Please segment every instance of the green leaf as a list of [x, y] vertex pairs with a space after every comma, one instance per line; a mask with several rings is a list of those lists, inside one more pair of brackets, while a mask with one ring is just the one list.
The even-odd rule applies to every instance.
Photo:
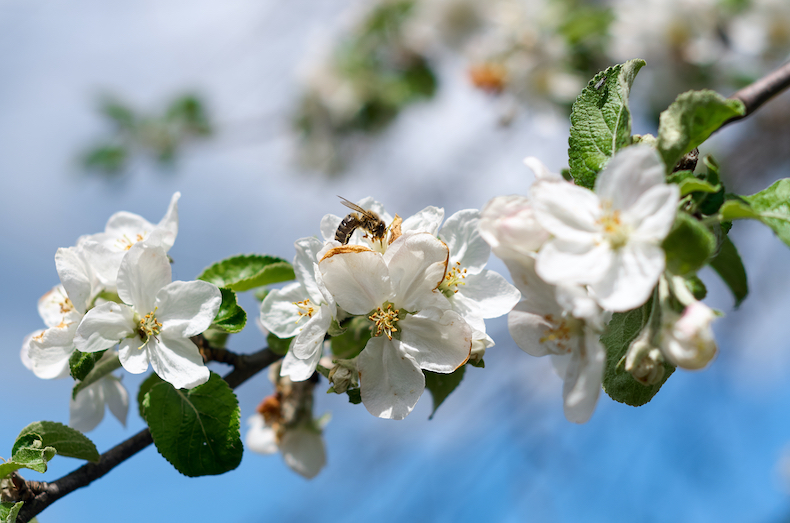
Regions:
[[145, 420], [144, 407], [144, 399], [147, 392], [156, 385], [163, 382], [163, 380], [159, 376], [154, 373], [152, 373], [142, 382], [138, 391], [137, 397], [138, 405], [138, 410], [141, 417]]
[[283, 356], [288, 352], [291, 342], [294, 338], [294, 337], [283, 339], [278, 337], [272, 333], [267, 334], [267, 340], [268, 348], [277, 354]]
[[745, 110], [743, 104], [738, 100], [726, 99], [714, 91], [704, 90], [700, 91], [690, 91], [680, 94], [667, 110], [661, 113], [659, 120], [658, 147], [667, 168], [667, 172], [671, 172], [682, 156], [701, 144], [724, 123], [733, 117], [743, 115]]
[[0, 464], [0, 478], [4, 477], [16, 470], [22, 468], [27, 468], [42, 473], [46, 472], [47, 468], [47, 464], [56, 454], [55, 448], [43, 445], [43, 440], [40, 435], [33, 433], [29, 433], [18, 438], [14, 446], [11, 459], [4, 463]]
[[49, 421], [38, 421], [30, 424], [21, 431], [14, 445], [12, 454], [16, 453], [18, 446], [24, 444], [23, 436], [30, 434], [37, 434], [41, 438], [43, 446], [52, 447], [56, 450], [58, 455], [95, 462], [99, 461], [100, 456], [93, 442], [80, 432], [60, 423]]
[[433, 409], [428, 419], [432, 419], [438, 408], [445, 400], [458, 386], [462, 381], [467, 365], [463, 365], [450, 374], [444, 374], [427, 371], [423, 371], [425, 375], [425, 388], [430, 391], [433, 399]]
[[660, 383], [646, 386], [637, 381], [624, 367], [624, 357], [630, 345], [636, 338], [649, 319], [652, 300], [641, 307], [627, 312], [614, 314], [601, 340], [607, 352], [607, 359], [603, 382], [603, 387], [605, 391], [613, 400], [633, 406], [640, 406], [649, 402], [674, 371], [674, 367], [665, 363], [665, 371], [664, 376]]
[[739, 306], [748, 294], [748, 285], [746, 272], [738, 252], [735, 246], [729, 238], [725, 236], [721, 245], [718, 255], [710, 261], [710, 265], [716, 271], [732, 292], [735, 299], [735, 307]]
[[22, 507], [24, 503], [20, 501], [15, 503], [0, 503], [0, 523], [15, 523], [19, 512]]
[[198, 279], [213, 283], [219, 287], [225, 287], [237, 292], [241, 292], [263, 286], [295, 279], [295, 274], [290, 263], [280, 258], [262, 255], [238, 255], [221, 261], [205, 269]]
[[72, 399], [76, 399], [79, 392], [90, 385], [96, 382], [121, 367], [120, 358], [116, 355], [114, 356], [94, 365], [93, 367], [83, 380], [75, 384], [72, 390]]
[[72, 353], [69, 359], [70, 375], [76, 380], [80, 381], [85, 379], [86, 377], [94, 367], [95, 363], [98, 362], [106, 351], [107, 350], [90, 353], [84, 353], [75, 349]]
[[215, 327], [229, 333], [235, 333], [239, 332], [245, 327], [247, 318], [246, 312], [237, 302], [236, 292], [221, 286], [222, 303], [212, 324]]
[[755, 213], [755, 217], [771, 228], [774, 232], [786, 245], [790, 246], [790, 178], [785, 178], [776, 182], [764, 190], [750, 196], [744, 196], [743, 199], [750, 204], [751, 211]]
[[362, 402], [361, 397], [361, 389], [358, 388], [354, 389], [348, 389], [346, 392], [349, 399], [349, 403], [354, 404], [359, 404]]
[[190, 390], [178, 390], [166, 382], [153, 386], [146, 394], [143, 402], [145, 417], [158, 450], [180, 473], [191, 477], [220, 474], [236, 468], [241, 462], [243, 449], [239, 431], [240, 413], [237, 398], [226, 382], [218, 375], [212, 372], [209, 381]]
[[597, 74], [583, 90], [572, 106], [569, 146], [569, 159], [570, 173], [577, 184], [592, 189], [597, 175], [616, 152], [631, 143], [631, 116], [628, 105], [628, 98], [631, 86], [640, 68], [645, 65], [644, 60], [635, 59], [611, 67]]
[[681, 197], [693, 192], [716, 193], [720, 191], [722, 185], [713, 185], [703, 180], [693, 177], [691, 178], [687, 178], [679, 183], [680, 193]]
[[700, 269], [713, 254], [716, 250], [717, 244], [714, 234], [697, 220], [684, 212], [679, 212], [673, 225], [672, 229], [664, 241], [662, 247], [666, 254], [666, 268], [674, 274], [683, 275], [693, 273]]
[[695, 275], [690, 275], [685, 278], [685, 284], [688, 290], [693, 294], [694, 298], [700, 301], [706, 297], [707, 293], [707, 288], [699, 277]]
[[714, 186], [718, 186], [721, 188], [715, 193], [702, 195], [703, 197], [698, 208], [700, 212], [706, 215], [713, 215], [717, 213], [725, 200], [725, 188], [720, 179], [719, 169], [718, 165], [711, 155], [705, 155], [702, 160], [707, 169], [703, 179]]
[[371, 337], [370, 322], [366, 316], [356, 316], [349, 321], [345, 326], [347, 330], [342, 335], [331, 337], [331, 349], [334, 356], [343, 359], [351, 359], [357, 356], [364, 348]]

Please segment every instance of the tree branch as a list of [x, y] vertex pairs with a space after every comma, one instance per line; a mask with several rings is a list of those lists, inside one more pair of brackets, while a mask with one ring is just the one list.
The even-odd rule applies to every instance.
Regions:
[[745, 118], [753, 113], [762, 105], [770, 99], [789, 87], [790, 87], [790, 61], [776, 70], [733, 94], [730, 98], [740, 100], [744, 105], [746, 110], [743, 116], [737, 116], [725, 122], [722, 126]]
[[[98, 463], [88, 463], [51, 483], [41, 482], [25, 482], [28, 489], [38, 492], [32, 500], [25, 502], [17, 518], [17, 523], [26, 523], [54, 502], [77, 489], [88, 485], [95, 480], [103, 476], [115, 467], [145, 448], [153, 442], [149, 429], [146, 428], [101, 455]], [[228, 351], [224, 352], [232, 355], [234, 370], [227, 374], [224, 378], [231, 388], [235, 388], [282, 357], [267, 347], [255, 353], [247, 355], [237, 355]]]

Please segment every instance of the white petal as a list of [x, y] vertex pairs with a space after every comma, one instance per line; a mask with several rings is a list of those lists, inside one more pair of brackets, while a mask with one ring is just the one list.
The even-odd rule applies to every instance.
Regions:
[[25, 367], [29, 370], [33, 371], [33, 363], [29, 356], [30, 348], [30, 342], [33, 337], [39, 336], [43, 336], [44, 330], [38, 330], [28, 335], [24, 338], [20, 354], [21, 361]]
[[635, 145], [619, 151], [608, 163], [606, 167], [597, 178], [595, 186], [595, 192], [602, 201], [611, 201], [613, 209], [623, 210], [632, 207], [644, 192], [657, 185], [664, 184], [665, 166], [656, 149], [646, 145]]
[[357, 205], [378, 215], [386, 224], [390, 224], [393, 218], [385, 209], [384, 205], [380, 202], [376, 200], [372, 197], [366, 197], [362, 199], [357, 201]]
[[69, 359], [75, 348], [74, 339], [77, 327], [76, 323], [49, 328], [30, 338], [28, 347], [28, 356], [32, 365], [32, 370], [36, 376], [42, 379], [55, 379], [66, 377], [69, 373]]
[[119, 345], [118, 353], [120, 361], [124, 369], [133, 374], [140, 374], [146, 372], [148, 369], [150, 357], [148, 344], [144, 345], [140, 337], [137, 336], [133, 338], [127, 338], [121, 341]]
[[138, 233], [139, 235], [147, 234], [154, 230], [155, 226], [139, 215], [125, 211], [121, 211], [112, 215], [105, 226], [105, 234], [109, 237], [122, 238], [126, 236], [132, 241], [136, 241]]
[[524, 164], [532, 170], [537, 181], [555, 181], [559, 182], [564, 181], [561, 174], [557, 173], [552, 173], [538, 158], [529, 156], [523, 160]]
[[527, 257], [505, 259], [504, 261], [510, 273], [516, 287], [521, 293], [522, 299], [535, 303], [539, 310], [543, 313], [560, 313], [561, 311], [556, 303], [555, 296], [555, 287], [549, 284], [539, 277], [535, 270], [536, 260]]
[[490, 247], [479, 233], [480, 211], [473, 209], [468, 209], [457, 212], [448, 218], [441, 230], [439, 237], [448, 247], [450, 255], [449, 260], [450, 264], [458, 263], [471, 274], [476, 274], [482, 271], [488, 260], [490, 253]]
[[157, 293], [155, 305], [157, 319], [162, 323], [161, 332], [167, 337], [175, 337], [188, 338], [204, 332], [211, 324], [217, 314], [222, 300], [220, 290], [214, 285], [204, 281], [197, 280], [188, 282], [176, 281], [168, 284]]
[[[96, 237], [101, 235], [94, 235], [88, 239], [82, 240], [77, 244], [83, 249], [84, 255], [95, 272], [102, 286], [111, 289], [115, 289], [117, 285], [117, 275], [122, 260], [127, 251], [121, 248], [109, 246], [103, 241]], [[110, 243], [115, 240], [109, 240]]]
[[401, 344], [403, 349], [412, 356], [420, 368], [439, 373], [451, 373], [467, 361], [470, 354], [472, 339], [472, 329], [457, 312], [449, 310], [444, 311], [434, 308], [423, 309], [418, 315], [410, 315], [397, 323], [401, 331]]
[[567, 241], [588, 243], [593, 242], [597, 238], [600, 228], [598, 221], [601, 215], [601, 207], [600, 200], [592, 191], [569, 183], [542, 183], [534, 185], [531, 189], [532, 204], [537, 221], [550, 233], [559, 239]]
[[326, 454], [323, 440], [320, 434], [305, 428], [298, 427], [285, 432], [279, 446], [286, 464], [293, 470], [308, 479], [315, 477], [326, 464]]
[[41, 297], [38, 301], [38, 311], [42, 319], [47, 327], [54, 327], [62, 322], [64, 316], [73, 310], [73, 305], [69, 303], [68, 297], [64, 288], [62, 285], [57, 285]]
[[425, 383], [424, 376], [416, 362], [411, 356], [399, 348], [400, 342], [382, 337], [371, 338], [359, 356], [358, 364], [362, 402], [370, 413], [381, 418], [394, 419], [404, 419], [412, 410], [424, 390]]
[[78, 393], [76, 399], [71, 399], [69, 407], [70, 414], [69, 421], [69, 426], [83, 433], [91, 431], [100, 423], [104, 416], [105, 408], [104, 392], [102, 386], [102, 379], [98, 382], [94, 383], [83, 389]]
[[506, 281], [504, 277], [493, 271], [485, 270], [479, 274], [468, 275], [463, 281], [464, 285], [459, 285], [458, 290], [450, 301], [454, 304], [460, 301], [464, 304], [463, 308], [470, 314], [486, 319], [499, 317], [509, 312], [521, 298], [521, 293], [512, 285]]
[[324, 283], [340, 307], [351, 314], [357, 315], [366, 314], [390, 299], [392, 292], [388, 270], [385, 262], [380, 254], [366, 250], [358, 252], [339, 252], [334, 254], [330, 253], [319, 264]]
[[264, 299], [261, 305], [260, 321], [266, 329], [283, 339], [295, 336], [306, 321], [299, 315], [300, 309], [295, 303], [309, 298], [304, 288], [298, 281], [279, 289], [272, 290]]
[[307, 354], [307, 358], [303, 359], [299, 359], [295, 354], [293, 350], [293, 343], [283, 359], [280, 371], [280, 375], [289, 377], [292, 381], [304, 381], [310, 378], [314, 373], [323, 353], [322, 349], [323, 343], [319, 344], [313, 353]]
[[252, 451], [258, 453], [266, 455], [276, 453], [278, 449], [275, 434], [271, 427], [267, 426], [263, 417], [261, 414], [255, 414], [248, 419], [248, 424], [249, 428], [245, 437], [245, 446]]
[[650, 243], [640, 243], [632, 241], [617, 251], [606, 275], [601, 281], [591, 285], [591, 289], [597, 302], [605, 309], [616, 312], [621, 312], [633, 309], [645, 303], [650, 296], [665, 266], [665, 255], [661, 247]]
[[623, 213], [623, 219], [628, 221], [634, 225], [632, 237], [644, 241], [661, 242], [668, 234], [676, 217], [679, 194], [679, 187], [674, 184], [662, 185], [654, 187], [644, 193], [634, 206]]
[[300, 238], [295, 243], [296, 254], [294, 260], [293, 266], [297, 281], [303, 285], [312, 302], [317, 303], [323, 302], [323, 297], [315, 280], [315, 271], [314, 267], [318, 262], [317, 254], [323, 247], [323, 242], [314, 237]]
[[300, 359], [312, 359], [316, 353], [320, 353], [324, 338], [330, 326], [332, 319], [330, 312], [326, 306], [321, 306], [307, 322], [303, 324], [300, 331], [295, 338], [293, 346], [289, 349]]
[[394, 295], [393, 301], [397, 307], [414, 312], [428, 306], [436, 306], [438, 302], [433, 290], [443, 281], [449, 256], [449, 251], [446, 245], [435, 237], [427, 233], [414, 233], [403, 236], [391, 244], [384, 256], [388, 269]]
[[501, 258], [528, 256], [537, 252], [550, 235], [543, 226], [538, 223], [530, 199], [519, 195], [495, 197], [488, 202], [481, 212], [481, 217], [479, 226], [481, 237], [489, 244], [496, 255]]
[[204, 363], [197, 346], [189, 339], [165, 336], [163, 332], [158, 342], [155, 338], [147, 343], [151, 365], [158, 376], [171, 384], [176, 388], [183, 388], [190, 389], [209, 380], [210, 372]]
[[556, 324], [548, 319], [556, 319], [552, 315], [542, 314], [536, 310], [532, 304], [522, 301], [508, 314], [508, 326], [511, 337], [523, 351], [533, 356], [540, 357], [549, 354], [567, 354], [567, 344], [562, 344], [562, 340], [557, 340], [549, 336], [551, 330], [557, 328]]
[[88, 311], [77, 329], [74, 339], [74, 343], [80, 352], [94, 352], [106, 349], [113, 346], [121, 340], [133, 334], [137, 327], [134, 320], [134, 310], [129, 306], [112, 302], [107, 302]]
[[335, 235], [338, 228], [342, 220], [341, 216], [337, 216], [332, 214], [327, 214], [321, 219], [320, 226], [320, 230], [323, 237], [325, 241], [330, 241], [335, 239]]
[[605, 277], [614, 262], [615, 256], [608, 242], [586, 244], [566, 242], [555, 239], [547, 242], [538, 254], [536, 262], [536, 272], [546, 282], [554, 284], [589, 284], [596, 283]]
[[417, 213], [404, 220], [401, 225], [401, 229], [403, 233], [410, 232], [426, 232], [436, 237], [440, 225], [444, 217], [444, 209], [432, 206], [428, 206]]
[[565, 374], [563, 391], [565, 416], [569, 421], [577, 423], [586, 423], [590, 418], [595, 408], [600, 392], [606, 358], [606, 354], [598, 339], [598, 334], [594, 332], [589, 332], [584, 343], [584, 350], [574, 352], [570, 360]]
[[105, 400], [109, 409], [115, 418], [125, 427], [128, 414], [129, 402], [129, 396], [127, 391], [119, 379], [114, 376], [110, 375], [99, 381], [103, 388]]
[[76, 309], [82, 314], [86, 311], [94, 289], [94, 284], [98, 282], [82, 253], [77, 247], [59, 248], [55, 257], [56, 268], [62, 284], [70, 300]]
[[181, 195], [180, 191], [173, 194], [173, 195], [166, 213], [158, 225], [159, 228], [170, 233], [162, 236], [162, 242], [166, 252], [170, 250], [174, 242], [178, 232], [179, 223], [178, 212], [178, 207], [177, 203]]
[[162, 248], [149, 245], [144, 242], [139, 242], [132, 246], [122, 260], [118, 273], [117, 282], [119, 297], [126, 303], [133, 306], [136, 311], [143, 315], [154, 310], [156, 295], [165, 285], [171, 283], [172, 277], [170, 264], [166, 253]]

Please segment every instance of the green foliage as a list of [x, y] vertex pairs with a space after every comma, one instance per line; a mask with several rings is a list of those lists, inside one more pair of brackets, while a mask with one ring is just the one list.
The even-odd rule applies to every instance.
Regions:
[[15, 523], [17, 519], [18, 514], [24, 503], [22, 502], [18, 502], [14, 503], [0, 503], [0, 523]]
[[101, 351], [90, 353], [83, 353], [75, 349], [70, 356], [69, 361], [70, 375], [76, 380], [84, 380], [106, 351]]
[[790, 178], [785, 178], [776, 182], [764, 190], [750, 196], [744, 196], [743, 199], [751, 206], [751, 210], [757, 214], [759, 220], [771, 228], [774, 232], [786, 245], [790, 246]]
[[143, 411], [158, 451], [181, 473], [191, 477], [220, 474], [234, 469], [240, 464], [243, 450], [239, 432], [240, 414], [237, 398], [226, 382], [212, 371], [209, 381], [190, 390], [178, 390], [165, 381], [155, 385], [146, 393], [143, 402]]
[[197, 278], [237, 292], [243, 292], [254, 288], [295, 279], [295, 275], [291, 264], [285, 260], [272, 256], [251, 254], [253, 255], [237, 255], [218, 262], [205, 269]]
[[291, 343], [294, 337], [282, 339], [278, 337], [272, 333], [268, 333], [267, 340], [268, 348], [277, 354], [283, 356], [288, 352]]
[[697, 220], [684, 212], [679, 212], [671, 230], [662, 245], [666, 255], [666, 269], [676, 275], [686, 275], [697, 272], [715, 252], [717, 245], [715, 235]]
[[706, 297], [707, 293], [707, 288], [699, 277], [695, 275], [690, 275], [685, 277], [685, 284], [689, 291], [693, 294], [694, 298], [700, 301]]
[[356, 388], [354, 389], [348, 389], [346, 392], [349, 399], [349, 403], [357, 405], [362, 403], [361, 396], [361, 389]]
[[150, 391], [155, 386], [164, 382], [159, 376], [152, 372], [140, 385], [137, 396], [138, 407], [138, 411], [141, 417], [145, 420], [144, 405], [145, 394]]
[[601, 340], [607, 352], [607, 359], [603, 382], [603, 387], [605, 391], [613, 400], [633, 406], [640, 406], [649, 402], [674, 371], [674, 367], [664, 363], [665, 373], [660, 383], [646, 386], [637, 381], [624, 367], [625, 356], [630, 345], [635, 339], [648, 322], [652, 301], [648, 301], [644, 306], [627, 312], [614, 314]]
[[100, 456], [93, 442], [80, 432], [60, 423], [48, 421], [40, 421], [29, 424], [21, 431], [14, 445], [12, 455], [16, 453], [20, 445], [24, 444], [24, 436], [31, 434], [38, 435], [41, 439], [41, 444], [46, 447], [53, 447], [59, 455], [95, 462], [99, 460]]
[[54, 447], [44, 445], [42, 437], [34, 433], [30, 433], [19, 436], [16, 441], [12, 453], [11, 459], [4, 463], [0, 464], [0, 479], [21, 468], [27, 468], [42, 473], [47, 471], [47, 464], [57, 453]]
[[450, 374], [444, 374], [427, 371], [423, 371], [425, 376], [425, 388], [430, 391], [433, 401], [433, 409], [428, 419], [432, 419], [438, 408], [446, 399], [460, 384], [463, 378], [467, 365], [463, 365]]
[[667, 172], [671, 172], [681, 157], [702, 143], [725, 122], [736, 116], [743, 115], [745, 110], [741, 101], [726, 99], [714, 91], [706, 90], [700, 91], [689, 91], [678, 96], [668, 109], [661, 113], [659, 120], [658, 148], [667, 168]]
[[72, 399], [75, 399], [80, 391], [121, 367], [121, 364], [118, 355], [112, 357], [100, 362], [95, 363], [92, 369], [87, 374], [83, 380], [75, 384], [72, 390]]
[[698, 210], [705, 215], [715, 215], [725, 200], [725, 188], [720, 179], [719, 167], [711, 155], [705, 155], [702, 160], [706, 168], [706, 172], [703, 176], [703, 179], [712, 185], [721, 187], [716, 193], [705, 194], [698, 198]]
[[222, 298], [222, 303], [214, 320], [212, 326], [228, 333], [238, 333], [245, 327], [247, 318], [246, 312], [237, 302], [236, 293], [229, 289], [224, 287], [220, 287]]
[[682, 197], [695, 192], [710, 193], [717, 193], [723, 187], [719, 184], [714, 185], [707, 181], [697, 177], [690, 171], [684, 171], [678, 171], [673, 173], [667, 177], [667, 182], [678, 184], [680, 191], [680, 196]]
[[346, 327], [345, 333], [331, 338], [331, 347], [333, 355], [338, 358], [345, 359], [351, 359], [357, 356], [364, 348], [371, 337], [371, 323], [366, 316], [355, 316], [343, 325]]
[[735, 246], [727, 236], [724, 236], [718, 254], [710, 262], [711, 267], [716, 271], [732, 292], [735, 299], [735, 307], [738, 307], [748, 294], [748, 285], [746, 272], [739, 254]]

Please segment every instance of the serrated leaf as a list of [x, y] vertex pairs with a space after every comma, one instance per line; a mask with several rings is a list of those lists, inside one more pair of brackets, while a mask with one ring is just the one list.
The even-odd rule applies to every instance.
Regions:
[[47, 421], [38, 421], [30, 424], [21, 431], [14, 445], [12, 454], [15, 454], [23, 436], [30, 434], [40, 435], [43, 446], [52, 447], [56, 450], [58, 455], [95, 462], [99, 461], [100, 456], [93, 442], [79, 431], [57, 422]]
[[152, 373], [141, 383], [138, 392], [137, 397], [138, 407], [138, 411], [141, 417], [145, 421], [145, 417], [143, 404], [146, 393], [157, 384], [164, 382], [159, 376], [154, 373]]
[[52, 447], [43, 445], [43, 439], [37, 434], [33, 433], [29, 433], [17, 439], [12, 452], [12, 456], [10, 460], [4, 463], [0, 464], [0, 478], [4, 477], [12, 472], [21, 468], [27, 468], [42, 473], [46, 472], [47, 468], [47, 464], [56, 454], [56, 450]]
[[237, 398], [226, 382], [218, 375], [212, 372], [209, 381], [190, 390], [177, 390], [166, 381], [154, 386], [147, 392], [143, 401], [143, 410], [157, 449], [180, 473], [191, 477], [220, 474], [234, 469], [240, 464], [243, 450], [239, 429], [240, 421], [240, 412]]
[[674, 274], [685, 275], [693, 273], [700, 269], [713, 254], [718, 246], [714, 234], [697, 220], [683, 212], [679, 212], [670, 232], [661, 245], [666, 254], [666, 268]]
[[691, 91], [680, 94], [667, 110], [663, 111], [659, 118], [658, 148], [667, 168], [667, 172], [671, 172], [681, 157], [701, 144], [724, 123], [733, 117], [743, 115], [745, 110], [743, 103], [738, 100], [728, 99], [713, 91], [707, 90]]
[[432, 419], [438, 408], [446, 399], [458, 386], [462, 381], [467, 365], [463, 365], [451, 373], [447, 374], [436, 373], [429, 371], [423, 371], [425, 376], [425, 388], [431, 392], [433, 403], [433, 409], [428, 419]]
[[366, 316], [356, 316], [349, 321], [346, 325], [346, 330], [342, 335], [331, 337], [331, 347], [332, 353], [335, 357], [343, 359], [351, 359], [359, 355], [364, 348], [371, 337], [370, 322]]
[[665, 371], [664, 376], [660, 383], [646, 386], [637, 381], [624, 367], [624, 357], [630, 345], [635, 339], [647, 322], [649, 317], [652, 301], [648, 301], [645, 305], [637, 309], [622, 313], [615, 313], [608, 325], [605, 333], [601, 338], [601, 342], [606, 349], [607, 359], [603, 382], [603, 387], [605, 391], [613, 400], [633, 406], [640, 406], [649, 402], [655, 395], [674, 371], [674, 367], [664, 363]]
[[70, 356], [69, 361], [70, 374], [74, 379], [79, 381], [84, 380], [87, 375], [93, 370], [94, 366], [101, 358], [106, 351], [107, 350], [90, 353], [84, 353], [75, 349]]
[[283, 356], [288, 352], [291, 343], [294, 337], [282, 339], [271, 333], [267, 334], [267, 342], [268, 348], [277, 354]]
[[22, 507], [24, 503], [20, 501], [15, 503], [0, 503], [0, 523], [15, 523], [17, 519], [18, 514]]
[[241, 331], [245, 327], [247, 319], [246, 311], [242, 307], [238, 305], [236, 293], [228, 288], [220, 287], [222, 298], [221, 305], [215, 318], [211, 325], [228, 333], [236, 333]]
[[744, 200], [749, 203], [753, 212], [757, 213], [758, 219], [771, 228], [774, 232], [786, 245], [790, 246], [790, 178], [785, 178], [776, 182], [764, 190], [750, 196], [743, 196]]
[[592, 189], [597, 175], [616, 152], [631, 143], [631, 116], [628, 105], [628, 98], [633, 81], [640, 68], [645, 65], [644, 60], [636, 59], [609, 68], [597, 74], [588, 84], [577, 98], [572, 107], [569, 146], [569, 163], [571, 175], [577, 184]]
[[219, 287], [224, 287], [237, 292], [241, 292], [263, 286], [295, 279], [293, 268], [289, 262], [277, 257], [262, 255], [238, 255], [221, 261], [205, 269], [198, 279], [213, 283]]
[[718, 255], [711, 260], [710, 265], [719, 275], [732, 292], [735, 299], [735, 307], [739, 306], [748, 294], [748, 285], [746, 272], [739, 254], [736, 247], [729, 238], [725, 236], [721, 245]]

